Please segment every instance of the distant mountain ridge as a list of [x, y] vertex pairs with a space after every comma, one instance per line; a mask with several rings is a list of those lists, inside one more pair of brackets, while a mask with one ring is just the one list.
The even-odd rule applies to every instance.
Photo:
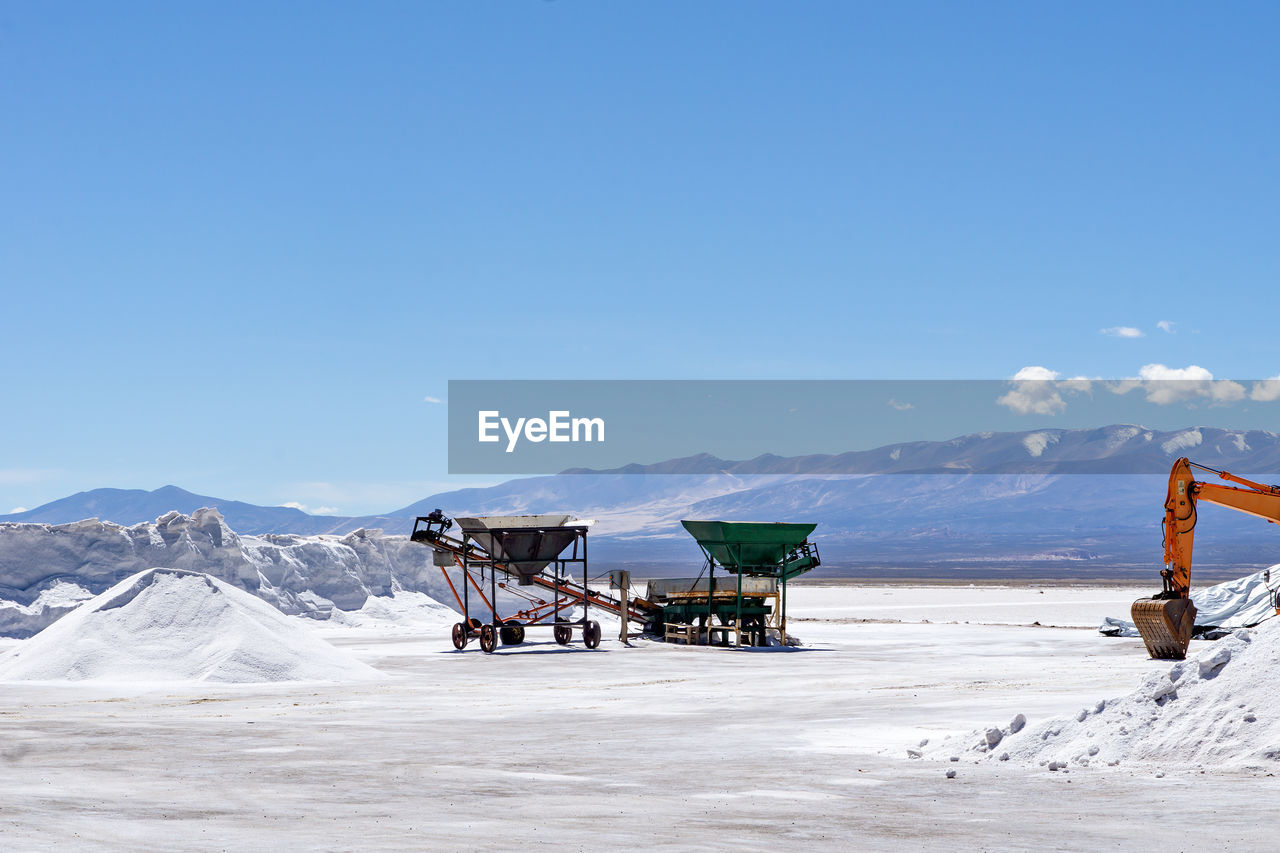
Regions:
[[1201, 464], [1259, 472], [1280, 472], [1280, 434], [1268, 431], [1195, 427], [1161, 432], [1130, 423], [1089, 429], [1040, 429], [1017, 432], [981, 432], [942, 441], [921, 441], [891, 444], [870, 450], [788, 457], [766, 454], [747, 460], [723, 460], [706, 453], [647, 465], [633, 464], [613, 469], [568, 469], [565, 474], [670, 474], [729, 473], [737, 475], [784, 474], [835, 474], [839, 475], [963, 473], [994, 474], [1167, 474], [1172, 461], [1182, 455], [1191, 455]]
[[352, 520], [345, 517], [315, 516], [293, 507], [273, 507], [195, 494], [171, 484], [154, 490], [103, 488], [78, 493], [20, 513], [0, 515], [0, 522], [33, 522], [59, 524], [94, 518], [125, 525], [153, 521], [173, 509], [189, 516], [199, 508], [217, 508], [233, 529], [246, 534], [285, 533], [312, 534], [350, 532], [343, 529]]
[[[912, 442], [843, 454], [797, 457], [765, 455], [749, 460], [724, 460], [705, 454], [648, 465], [515, 479], [494, 486], [442, 492], [381, 516], [312, 516], [294, 508], [261, 506], [198, 495], [170, 486], [155, 491], [100, 489], [74, 495], [0, 521], [69, 522], [92, 516], [126, 525], [152, 520], [174, 508], [188, 514], [203, 506], [217, 507], [231, 526], [246, 533], [344, 534], [360, 528], [380, 528], [390, 534], [409, 532], [414, 518], [440, 506], [449, 515], [513, 514], [564, 511], [593, 520], [593, 563], [698, 563], [697, 547], [678, 525], [680, 518], [814, 521], [826, 566], [999, 565], [1061, 563], [1081, 577], [1084, 566], [1104, 577], [1117, 565], [1152, 566], [1159, 562], [1160, 521], [1167, 473], [1173, 460], [1182, 455], [1209, 466], [1264, 480], [1280, 469], [1280, 436], [1271, 432], [1198, 427], [1165, 432], [1121, 424], [1090, 430], [1037, 429], [1014, 433], [981, 433], [939, 442]], [[1202, 566], [1266, 565], [1280, 561], [1280, 537], [1273, 526], [1228, 510], [1206, 506], [1202, 511], [1208, 523], [1197, 541], [1197, 563]]]

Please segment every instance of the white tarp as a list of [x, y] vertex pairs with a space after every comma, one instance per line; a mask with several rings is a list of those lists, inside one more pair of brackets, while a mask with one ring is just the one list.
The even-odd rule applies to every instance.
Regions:
[[[1276, 615], [1272, 600], [1273, 578], [1280, 584], [1280, 563], [1265, 570], [1220, 584], [1193, 591], [1191, 597], [1197, 610], [1195, 625], [1197, 629], [1219, 628], [1226, 630], [1256, 625]], [[1099, 628], [1100, 632], [1109, 636], [1139, 637], [1133, 622], [1115, 617], [1106, 617]]]

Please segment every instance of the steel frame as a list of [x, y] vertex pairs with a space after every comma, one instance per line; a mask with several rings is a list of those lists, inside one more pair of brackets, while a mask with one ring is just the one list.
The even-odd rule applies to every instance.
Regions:
[[[547, 564], [554, 570], [548, 577], [546, 567], [533, 577], [535, 583], [554, 594], [549, 602], [497, 578], [519, 577], [519, 573], [504, 561], [489, 554], [474, 538], [464, 531], [460, 540], [444, 535], [453, 522], [437, 510], [428, 516], [418, 518], [410, 539], [434, 545], [438, 551], [452, 554], [454, 563], [462, 574], [460, 595], [446, 567], [440, 566], [464, 619], [454, 629], [454, 646], [462, 650], [471, 639], [479, 638], [484, 651], [493, 651], [496, 646], [495, 636], [501, 635], [505, 644], [522, 644], [525, 630], [531, 628], [551, 628], [559, 645], [566, 645], [577, 631], [588, 648], [595, 648], [601, 638], [601, 626], [590, 618], [591, 603], [608, 605], [604, 598], [587, 587], [588, 576], [587, 527], [573, 528], [574, 536], [569, 554], [563, 552]], [[497, 593], [499, 589], [525, 599], [531, 606], [503, 618], [498, 614]], [[562, 533], [565, 527], [490, 528], [486, 532], [502, 543], [508, 535], [543, 535], [552, 529]], [[489, 612], [488, 623], [472, 617], [470, 613], [472, 589]], [[584, 609], [581, 618], [571, 621], [560, 616], [579, 604]], [[571, 567], [581, 565], [582, 585], [576, 590]], [[518, 628], [518, 634], [501, 633]], [[485, 649], [486, 635], [492, 646]], [[519, 637], [508, 643], [506, 637]]]

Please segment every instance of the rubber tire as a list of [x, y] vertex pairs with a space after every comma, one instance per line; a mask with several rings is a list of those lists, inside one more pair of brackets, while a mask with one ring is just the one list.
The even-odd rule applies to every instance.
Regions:
[[499, 637], [503, 645], [518, 645], [524, 642], [525, 636], [525, 631], [523, 626], [515, 622], [510, 622], [499, 628]]
[[493, 625], [483, 625], [480, 630], [480, 646], [483, 652], [488, 653], [492, 653], [496, 649], [498, 642], [498, 633]]
[[601, 641], [602, 631], [599, 623], [593, 621], [589, 621], [584, 625], [583, 632], [583, 639], [585, 646], [589, 649], [594, 649], [598, 647]]
[[468, 632], [466, 626], [462, 623], [456, 623], [452, 629], [452, 640], [456, 649], [460, 651], [464, 649], [468, 642]]
[[553, 630], [553, 635], [556, 643], [560, 645], [568, 645], [572, 637], [572, 629], [565, 625], [556, 625]]

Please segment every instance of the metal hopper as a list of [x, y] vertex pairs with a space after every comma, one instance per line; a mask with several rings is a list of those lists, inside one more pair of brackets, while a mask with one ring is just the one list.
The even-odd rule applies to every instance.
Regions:
[[[676, 589], [650, 588], [650, 593], [661, 597], [665, 640], [681, 639], [685, 642], [712, 642], [713, 635], [720, 634], [727, 645], [734, 638], [737, 644], [767, 645], [769, 627], [776, 627], [780, 640], [786, 645], [786, 587], [789, 580], [820, 565], [817, 549], [807, 538], [817, 527], [812, 523], [735, 522], [712, 520], [682, 520], [682, 525], [695, 538], [706, 559], [703, 572], [695, 582], [675, 580]], [[715, 572], [717, 568], [737, 576], [730, 584], [717, 586]], [[770, 585], [762, 591], [759, 587], [764, 581]]]
[[478, 545], [494, 560], [505, 564], [510, 571], [518, 575], [518, 584], [524, 586], [533, 584], [533, 577], [558, 558], [565, 549], [576, 541], [586, 526], [571, 515], [557, 514], [473, 517], [459, 517], [455, 519], [467, 537]]
[[811, 523], [783, 523], [682, 520], [682, 524], [714, 563], [725, 570], [737, 574], [769, 576], [787, 579], [810, 570], [818, 565], [817, 553], [806, 540], [818, 525]]

